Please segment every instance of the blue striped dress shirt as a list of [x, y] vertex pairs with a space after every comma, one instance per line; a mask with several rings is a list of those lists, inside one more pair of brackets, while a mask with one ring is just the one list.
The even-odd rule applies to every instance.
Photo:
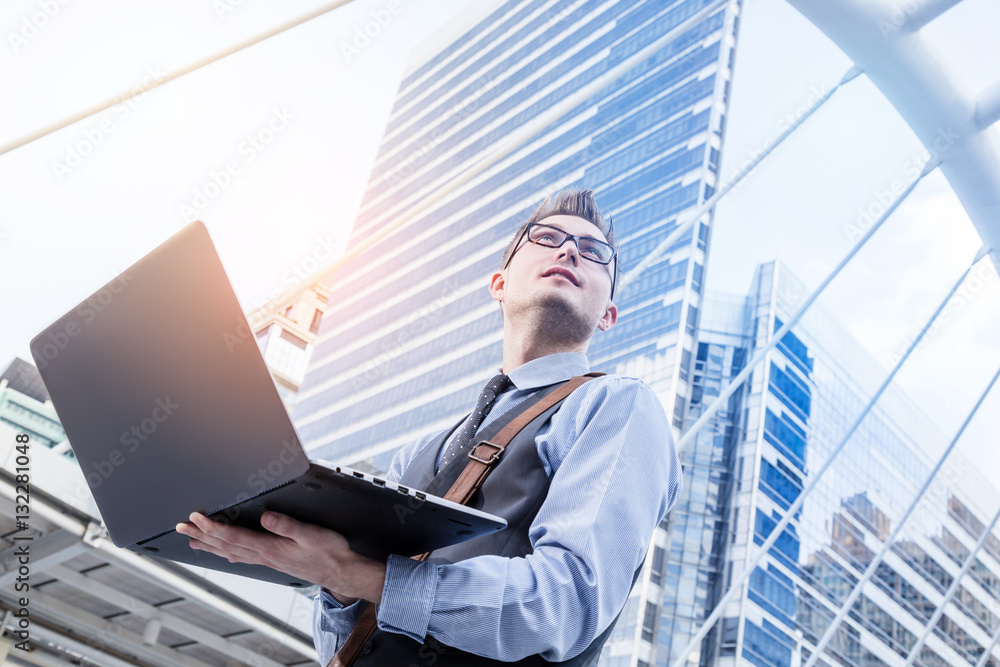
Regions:
[[[640, 380], [621, 376], [605, 376], [589, 381], [570, 395], [534, 440], [551, 486], [528, 532], [534, 552], [522, 558], [479, 556], [451, 564], [420, 563], [405, 556], [389, 556], [381, 604], [377, 608], [377, 624], [382, 631], [401, 633], [421, 642], [429, 635], [450, 646], [501, 661], [514, 661], [537, 653], [549, 661], [563, 661], [579, 654], [614, 620], [627, 599], [633, 576], [646, 554], [655, 528], [676, 500], [682, 479], [668, 417], [654, 392]], [[581, 353], [558, 353], [532, 360], [508, 373], [512, 384], [496, 401], [480, 428], [544, 387], [590, 371], [588, 359]], [[321, 664], [325, 665], [350, 631], [360, 612], [360, 602], [345, 607], [323, 590], [315, 599], [313, 633]], [[439, 433], [432, 433], [399, 449], [385, 478], [396, 482], [410, 463]]]

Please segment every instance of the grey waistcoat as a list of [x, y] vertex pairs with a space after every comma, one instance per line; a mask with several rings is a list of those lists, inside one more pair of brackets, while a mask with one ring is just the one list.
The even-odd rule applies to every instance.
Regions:
[[[549, 482], [534, 442], [535, 436], [562, 403], [554, 406], [527, 425], [508, 445], [496, 467], [467, 505], [505, 518], [509, 526], [504, 530], [432, 552], [427, 561], [438, 563], [451, 563], [481, 555], [498, 555], [508, 557], [521, 557], [533, 552], [527, 532], [547, 494]], [[596, 665], [602, 648], [614, 626], [614, 622], [579, 655], [560, 663], [549, 662], [537, 654], [513, 663], [501, 662], [449, 647], [428, 636], [423, 645], [402, 634], [375, 630], [355, 661], [355, 666], [404, 667], [461, 667], [487, 665], [564, 665], [581, 666]], [[444, 497], [467, 463], [458, 459], [436, 476], [434, 472], [437, 452], [460, 423], [443, 433], [421, 451], [406, 470], [399, 483]], [[560, 383], [546, 388], [502, 415], [478, 433], [476, 441], [490, 439], [539, 397], [556, 389]], [[633, 586], [638, 574], [638, 570], [634, 573]]]

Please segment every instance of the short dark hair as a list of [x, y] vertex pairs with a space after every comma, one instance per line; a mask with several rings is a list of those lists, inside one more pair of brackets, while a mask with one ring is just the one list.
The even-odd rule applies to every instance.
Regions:
[[[569, 215], [582, 218], [594, 224], [602, 233], [611, 245], [617, 247], [614, 232], [610, 222], [606, 223], [590, 189], [566, 189], [556, 194], [554, 198], [550, 195], [546, 196], [544, 200], [536, 209], [530, 218], [517, 229], [503, 254], [500, 267], [504, 267], [515, 249], [516, 245], [527, 225], [555, 215]], [[617, 273], [617, 261], [614, 267]]]

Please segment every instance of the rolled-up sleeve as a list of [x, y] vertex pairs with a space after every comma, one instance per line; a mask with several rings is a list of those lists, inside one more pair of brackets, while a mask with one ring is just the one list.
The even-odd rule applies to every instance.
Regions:
[[549, 491], [528, 532], [533, 552], [522, 559], [483, 555], [453, 564], [434, 564], [393, 557], [388, 560], [383, 599], [377, 614], [379, 628], [423, 641], [429, 635], [450, 646], [500, 661], [514, 661], [537, 653], [549, 661], [567, 660], [579, 654], [614, 621], [623, 607], [656, 527], [676, 500], [680, 487], [680, 470], [669, 422], [660, 401], [648, 386], [632, 378], [608, 377], [594, 380], [572, 394], [536, 438], [539, 455], [551, 476]]
[[[313, 635], [314, 645], [320, 658], [321, 664], [326, 665], [343, 643], [360, 616], [364, 606], [363, 602], [356, 602], [346, 607], [325, 591], [321, 591], [314, 600], [313, 617]], [[395, 454], [385, 477], [389, 481], [396, 481], [401, 478], [403, 472], [416, 455], [435, 438], [436, 434], [431, 433], [401, 448]]]
[[321, 664], [326, 665], [346, 639], [352, 627], [360, 616], [363, 604], [359, 601], [345, 607], [338, 601], [325, 591], [321, 591], [314, 600], [313, 623], [313, 633], [314, 645], [321, 660]]

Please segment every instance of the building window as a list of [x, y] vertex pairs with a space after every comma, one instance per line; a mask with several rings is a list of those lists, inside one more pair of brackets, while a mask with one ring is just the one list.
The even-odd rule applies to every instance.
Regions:
[[682, 352], [681, 362], [679, 372], [679, 376], [681, 380], [688, 381], [689, 379], [689, 373], [692, 357], [691, 351], [687, 349], [683, 349]]
[[692, 305], [689, 305], [686, 320], [686, 332], [691, 335], [694, 335], [696, 328], [698, 309]]
[[685, 409], [685, 398], [682, 396], [677, 396], [675, 400], [674, 411], [673, 425], [678, 428], [682, 428], [683, 424]]
[[287, 341], [300, 349], [305, 350], [307, 347], [307, 343], [298, 337], [291, 333], [287, 331], [282, 330], [280, 336], [283, 339]]
[[655, 634], [655, 629], [657, 617], [657, 606], [651, 602], [647, 601], [644, 619], [642, 629], [642, 639], [645, 641], [652, 642]]
[[660, 586], [662, 580], [665, 551], [661, 546], [655, 546], [651, 566], [650, 582]]

